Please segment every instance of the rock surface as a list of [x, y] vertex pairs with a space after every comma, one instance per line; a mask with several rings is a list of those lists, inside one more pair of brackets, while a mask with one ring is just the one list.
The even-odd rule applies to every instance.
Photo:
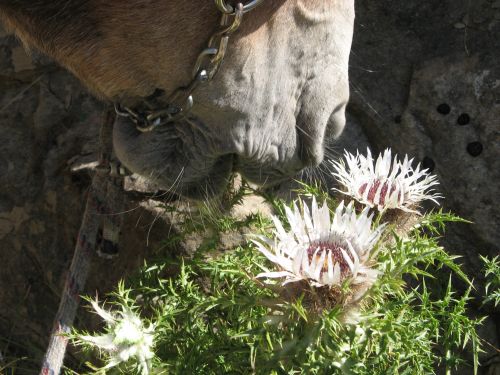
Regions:
[[[498, 1], [486, 0], [373, 1], [359, 0], [351, 65], [351, 83], [352, 95], [346, 132], [328, 153], [332, 157], [339, 155], [344, 147], [363, 150], [368, 144], [377, 151], [389, 146], [401, 153], [409, 153], [439, 176], [445, 206], [476, 224], [452, 226], [445, 240], [450, 251], [463, 255], [468, 274], [477, 276], [479, 294], [483, 290], [478, 254], [497, 255], [500, 251], [500, 206], [496, 201], [500, 191], [500, 25], [500, 8]], [[97, 161], [98, 133], [103, 107], [87, 93], [73, 77], [44, 58], [29, 58], [14, 38], [0, 29], [0, 184], [0, 264], [0, 369], [2, 355], [20, 353], [33, 359], [22, 366], [35, 369], [45, 347], [72, 252], [90, 179], [84, 167]], [[127, 197], [126, 232], [122, 238], [122, 256], [116, 261], [96, 260], [87, 291], [104, 291], [138, 266], [145, 257], [160, 249], [175, 220], [158, 209], [159, 202], [152, 200], [137, 200], [136, 187]], [[499, 346], [499, 310], [480, 311], [478, 304], [478, 315], [487, 312], [492, 316], [481, 334], [494, 345]], [[494, 364], [499, 362], [489, 350], [482, 358], [493, 365], [483, 373], [495, 373]]]
[[352, 95], [349, 111], [373, 148], [380, 150], [389, 146], [401, 154], [407, 153], [438, 175], [445, 198], [442, 205], [475, 224], [452, 226], [453, 236], [448, 236], [452, 250], [467, 257], [466, 262], [472, 275], [481, 275], [477, 254], [494, 256], [500, 253], [500, 206], [494, 201], [500, 192], [500, 57], [500, 12], [496, 2], [485, 0], [432, 1], [420, 2], [413, 1], [397, 2], [382, 0], [377, 2], [357, 1], [357, 20], [351, 60], [351, 81]]

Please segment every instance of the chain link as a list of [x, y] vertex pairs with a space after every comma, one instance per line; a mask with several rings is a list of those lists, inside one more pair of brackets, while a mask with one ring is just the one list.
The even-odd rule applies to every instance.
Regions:
[[[234, 7], [229, 4], [228, 4], [226, 0], [215, 0], [216, 5], [220, 12], [224, 14], [231, 14], [231, 15], [235, 13], [235, 7]], [[254, 1], [250, 1], [243, 6], [243, 13], [246, 13], [252, 10], [256, 7], [261, 3], [264, 1], [262, 0], [252, 0]]]
[[181, 118], [190, 111], [194, 102], [192, 93], [200, 86], [212, 80], [216, 75], [219, 70], [227, 50], [229, 38], [240, 27], [242, 20], [244, 14], [252, 10], [264, 0], [252, 0], [244, 4], [240, 2], [234, 6], [228, 4], [226, 0], [215, 0], [216, 7], [222, 14], [219, 28], [210, 38], [207, 47], [199, 54], [194, 66], [192, 74], [192, 80], [187, 86], [179, 88], [168, 98], [167, 104], [164, 108], [157, 110], [140, 111], [125, 107], [115, 104], [116, 113], [120, 116], [129, 118], [136, 124], [136, 128], [142, 132], [149, 132], [162, 125], [173, 122]]

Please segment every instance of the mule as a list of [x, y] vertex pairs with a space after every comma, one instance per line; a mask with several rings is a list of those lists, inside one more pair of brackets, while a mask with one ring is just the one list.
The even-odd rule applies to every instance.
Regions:
[[[166, 190], [176, 183], [179, 194], [194, 198], [221, 193], [231, 173], [237, 171], [250, 181], [268, 187], [295, 175], [304, 168], [317, 166], [323, 160], [325, 143], [340, 134], [345, 124], [345, 108], [349, 98], [348, 65], [354, 23], [354, 0], [264, 0], [258, 7], [244, 15], [240, 27], [230, 38], [225, 58], [216, 76], [209, 83], [196, 88], [193, 107], [185, 116], [149, 132], [140, 131], [130, 118], [118, 117], [113, 135], [115, 152], [123, 164], [132, 171], [153, 180]], [[5, 25], [16, 34], [28, 50], [34, 48], [41, 51], [72, 72], [100, 99], [132, 108], [140, 106], [144, 99], [154, 97], [156, 104], [192, 79], [192, 67], [211, 34], [218, 29], [220, 12], [211, 0], [130, 0], [126, 2], [114, 0], [0, 0], [0, 17]]]

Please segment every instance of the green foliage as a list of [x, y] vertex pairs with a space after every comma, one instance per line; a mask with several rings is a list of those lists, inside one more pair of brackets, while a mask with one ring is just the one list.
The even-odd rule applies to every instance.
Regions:
[[[210, 256], [217, 247], [216, 241], [204, 246], [194, 258], [179, 261], [179, 275], [169, 277], [172, 259], [160, 259], [143, 267], [139, 276], [129, 284], [129, 289], [119, 288], [115, 300], [120, 304], [133, 302], [142, 306], [142, 313], [156, 323], [154, 373], [161, 374], [357, 374], [363, 375], [408, 374], [434, 374], [437, 367], [445, 368], [448, 374], [465, 361], [460, 357], [464, 347], [470, 346], [474, 355], [471, 372], [477, 373], [479, 344], [476, 328], [481, 321], [469, 319], [466, 312], [470, 289], [461, 295], [452, 289], [451, 276], [456, 275], [471, 285], [466, 276], [455, 262], [456, 257], [447, 254], [436, 240], [444, 231], [445, 222], [463, 221], [450, 214], [438, 212], [424, 216], [406, 239], [392, 232], [378, 248], [377, 265], [381, 275], [359, 307], [360, 321], [354, 324], [346, 323], [349, 319], [342, 306], [321, 310], [312, 308], [305, 299], [286, 299], [278, 285], [264, 285], [254, 276], [272, 266], [250, 243], [214, 257]], [[215, 233], [251, 226], [253, 230], [269, 234], [269, 222], [257, 214], [242, 221], [218, 217], [212, 213], [208, 221]], [[493, 276], [490, 286], [498, 291], [499, 269], [496, 258], [488, 263], [488, 274]], [[198, 225], [186, 218], [185, 229], [195, 231]], [[284, 202], [272, 200], [279, 213], [283, 211]], [[444, 285], [434, 276], [439, 273], [446, 276]], [[313, 188], [309, 188], [308, 193], [323, 197]]]
[[500, 305], [500, 257], [498, 256], [491, 259], [481, 256], [481, 259], [486, 267], [484, 272], [487, 279], [486, 289], [485, 292], [486, 296], [484, 302], [485, 304], [492, 303], [496, 306]]

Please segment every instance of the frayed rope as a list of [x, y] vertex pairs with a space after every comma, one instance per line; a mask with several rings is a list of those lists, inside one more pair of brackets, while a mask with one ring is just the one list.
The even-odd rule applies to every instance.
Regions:
[[[117, 188], [120, 184], [116, 178], [112, 178], [98, 168], [92, 180], [92, 184], [87, 196], [87, 201], [71, 264], [68, 272], [48, 347], [44, 357], [40, 375], [59, 375], [62, 367], [68, 342], [67, 334], [70, 332], [75, 318], [79, 303], [88, 275], [92, 258], [96, 251], [99, 230], [102, 230], [103, 220], [107, 220], [112, 223], [112, 228], [106, 230], [107, 235], [116, 247], [121, 224], [122, 215], [115, 215], [122, 211], [120, 206], [123, 202], [122, 191]], [[109, 110], [102, 125], [100, 134], [101, 150], [100, 164], [106, 166], [110, 161], [112, 150], [112, 127], [115, 119], [114, 111]], [[112, 220], [108, 220], [110, 216], [114, 216]]]

